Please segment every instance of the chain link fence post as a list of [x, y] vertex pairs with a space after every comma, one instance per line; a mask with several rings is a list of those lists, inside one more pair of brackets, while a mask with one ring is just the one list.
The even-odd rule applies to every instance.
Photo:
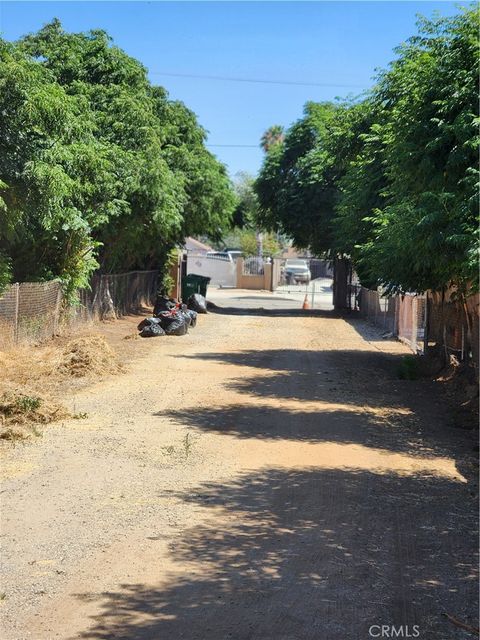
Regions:
[[20, 286], [18, 282], [13, 285], [15, 292], [15, 300], [14, 323], [14, 343], [17, 344], [19, 336], [19, 308]]

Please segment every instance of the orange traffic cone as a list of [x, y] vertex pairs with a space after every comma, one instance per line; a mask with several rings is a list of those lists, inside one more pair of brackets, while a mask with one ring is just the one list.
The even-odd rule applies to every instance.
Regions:
[[306, 294], [304, 300], [302, 307], [303, 310], [307, 310], [311, 308], [309, 303], [308, 300], [308, 294]]

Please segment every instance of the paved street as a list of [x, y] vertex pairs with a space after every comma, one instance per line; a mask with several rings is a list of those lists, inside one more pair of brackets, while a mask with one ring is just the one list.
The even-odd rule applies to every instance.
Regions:
[[253, 308], [262, 308], [274, 310], [289, 309], [301, 309], [306, 295], [309, 304], [312, 309], [328, 311], [333, 309], [332, 300], [332, 280], [328, 278], [319, 278], [312, 281], [307, 285], [281, 285], [273, 292], [266, 291], [227, 289], [208, 287], [208, 299], [216, 304], [244, 309]]

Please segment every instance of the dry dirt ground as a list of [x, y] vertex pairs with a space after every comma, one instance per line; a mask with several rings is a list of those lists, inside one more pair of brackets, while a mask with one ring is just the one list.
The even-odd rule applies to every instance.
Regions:
[[2, 455], [1, 524], [3, 585], [1, 589], [2, 640], [90, 639], [153, 640], [367, 640], [380, 634], [380, 625], [402, 627], [402, 637], [449, 640], [473, 637], [441, 614], [476, 627], [476, 514], [474, 432], [459, 428], [434, 382], [398, 380], [396, 368], [407, 348], [382, 338], [359, 320], [342, 319], [329, 312], [302, 313], [277, 307], [275, 311], [209, 313], [186, 337], [122, 341], [139, 319], [130, 318], [102, 328], [108, 339], [129, 362], [126, 371], [64, 397], [67, 409], [87, 417], [48, 425], [39, 439], [4, 448]]

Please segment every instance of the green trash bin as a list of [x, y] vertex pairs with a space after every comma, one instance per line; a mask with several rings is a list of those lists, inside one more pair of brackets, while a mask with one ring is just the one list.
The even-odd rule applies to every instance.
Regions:
[[181, 292], [183, 301], [186, 302], [191, 295], [195, 293], [198, 293], [205, 297], [206, 297], [207, 293], [207, 287], [211, 279], [212, 278], [195, 274], [189, 274], [182, 278], [182, 283]]

